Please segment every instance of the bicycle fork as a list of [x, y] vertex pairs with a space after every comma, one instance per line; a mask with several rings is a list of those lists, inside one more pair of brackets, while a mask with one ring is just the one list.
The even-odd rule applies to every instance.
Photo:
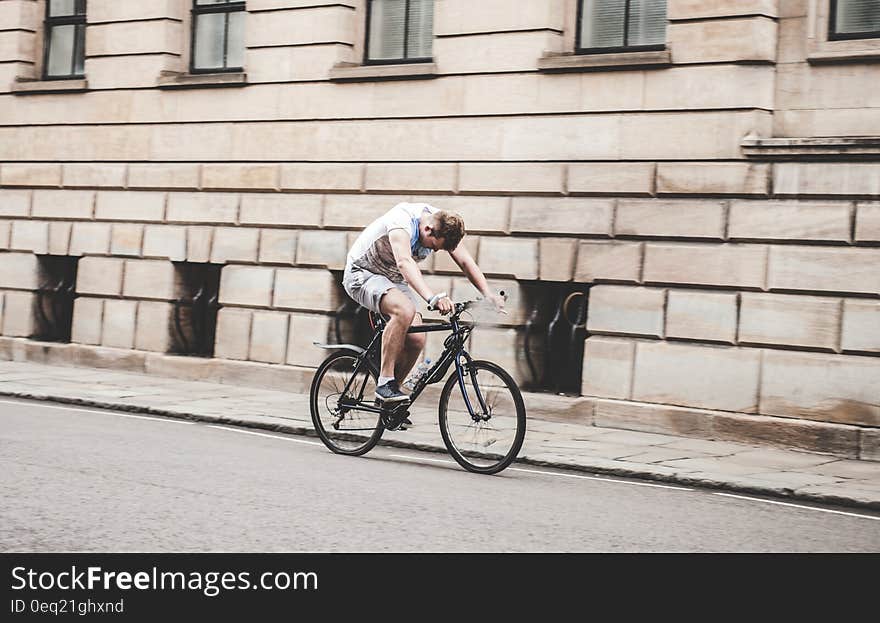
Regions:
[[[466, 406], [474, 422], [488, 421], [491, 417], [491, 415], [483, 397], [477, 381], [475, 368], [471, 365], [472, 361], [468, 353], [461, 351], [455, 357], [455, 363], [459, 386]], [[472, 404], [465, 385], [464, 372], [461, 360], [462, 355], [467, 361], [467, 371], [470, 376], [480, 407], [481, 413], [476, 412]]]

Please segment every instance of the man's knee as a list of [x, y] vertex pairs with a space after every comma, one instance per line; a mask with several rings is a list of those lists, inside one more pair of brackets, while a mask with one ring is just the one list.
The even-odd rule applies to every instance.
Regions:
[[406, 326], [410, 326], [415, 318], [416, 314], [415, 306], [410, 299], [401, 293], [392, 290], [383, 297], [382, 303], [383, 311]]

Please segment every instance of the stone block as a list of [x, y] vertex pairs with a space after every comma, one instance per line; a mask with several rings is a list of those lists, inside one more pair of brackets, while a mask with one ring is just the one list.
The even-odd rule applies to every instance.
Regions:
[[32, 216], [48, 218], [69, 218], [91, 219], [93, 214], [95, 192], [83, 190], [36, 190], [33, 195]]
[[584, 352], [581, 393], [588, 396], [626, 399], [630, 397], [635, 351], [635, 342], [617, 339], [593, 336], [586, 340]]
[[214, 234], [214, 228], [207, 226], [190, 226], [186, 228], [186, 257], [187, 261], [204, 263], [210, 261], [211, 250]]
[[53, 164], [4, 163], [0, 169], [0, 184], [7, 186], [50, 187], [61, 187], [62, 170], [61, 165]]
[[153, 19], [96, 24], [90, 24], [88, 38], [86, 42], [86, 51], [88, 55], [97, 57], [108, 56], [167, 54], [177, 53], [182, 45], [182, 25], [179, 20]]
[[488, 237], [482, 237], [480, 242], [479, 265], [485, 274], [500, 277], [510, 277], [518, 279], [538, 279], [538, 239]]
[[513, 197], [510, 228], [510, 232], [547, 233], [611, 235], [614, 201], [603, 199], [555, 199], [520, 197]]
[[739, 329], [739, 342], [754, 344], [773, 344], [838, 350], [840, 338], [839, 333], [841, 309], [840, 300], [835, 298], [778, 294], [742, 293]]
[[171, 303], [152, 301], [139, 301], [138, 306], [135, 337], [135, 349], [163, 353], [170, 352], [174, 349], [176, 340], [174, 332], [174, 307]]
[[570, 194], [607, 195], [623, 196], [630, 195], [654, 195], [655, 163], [590, 163], [588, 164], [569, 164], [568, 169], [567, 189]]
[[457, 165], [436, 163], [382, 164], [366, 164], [365, 182], [364, 186], [366, 191], [439, 192], [443, 191], [450, 192], [456, 190]]
[[225, 304], [259, 307], [269, 307], [272, 299], [273, 283], [275, 270], [271, 268], [228, 265], [221, 270], [221, 278], [219, 300], [221, 304]]
[[778, 29], [775, 19], [762, 16], [751, 16], [747, 17], [708, 21], [680, 22], [673, 22], [669, 25], [667, 36], [675, 63], [697, 63], [727, 61], [775, 61]]
[[248, 359], [254, 361], [279, 364], [284, 363], [286, 354], [285, 350], [288, 342], [288, 328], [290, 321], [289, 314], [281, 312], [265, 311], [254, 311], [251, 328], [251, 336]]
[[293, 265], [295, 262], [295, 258], [297, 246], [297, 231], [286, 229], [262, 229], [260, 234], [259, 259], [260, 263], [280, 264]]
[[236, 262], [255, 263], [257, 259], [260, 229], [255, 228], [233, 227], [216, 227], [214, 231], [210, 260], [211, 263], [221, 263]]
[[689, 194], [712, 195], [747, 195], [766, 196], [769, 192], [770, 164], [738, 163], [662, 163], [657, 164], [657, 195], [667, 194], [678, 195]]
[[49, 225], [49, 253], [53, 255], [68, 255], [69, 251], [72, 228], [72, 223], [60, 221], [58, 222], [51, 222]]
[[[475, 308], [472, 312], [474, 319], [482, 325], [488, 324], [520, 326], [526, 323], [535, 303], [535, 299], [539, 294], [534, 287], [525, 286], [518, 281], [507, 279], [487, 279], [487, 283], [491, 291], [498, 293], [503, 291], [508, 298], [505, 303], [505, 310], [508, 315], [498, 315], [490, 305], [483, 308]], [[452, 279], [451, 298], [457, 302], [475, 300], [483, 297], [466, 278], [460, 277]]]
[[11, 233], [13, 222], [11, 221], [0, 221], [0, 250], [8, 250], [10, 247]]
[[73, 302], [73, 323], [70, 330], [70, 341], [79, 344], [101, 344], [101, 330], [104, 325], [104, 299], [99, 299], [82, 296], [77, 296]]
[[702, 238], [723, 239], [725, 222], [725, 202], [710, 200], [630, 200], [622, 199], [618, 202], [614, 227], [614, 235], [620, 236]]
[[706, 244], [680, 244], [646, 243], [643, 277], [645, 283], [669, 284], [686, 284], [734, 287], [764, 289], [768, 248], [760, 245]]
[[236, 223], [239, 199], [239, 195], [224, 193], [169, 193], [166, 215], [166, 220], [170, 222], [211, 223]]
[[845, 351], [880, 353], [880, 301], [848, 299], [844, 301], [843, 314], [841, 348]]
[[[432, 268], [434, 272], [460, 274], [461, 270], [448, 252], [439, 251], [432, 254], [425, 263], [419, 265], [422, 271], [426, 270], [425, 264], [433, 257], [433, 263]], [[474, 258], [478, 258], [480, 237], [477, 236], [467, 235], [460, 244], [463, 245]]]
[[137, 164], [133, 163], [128, 165], [128, 189], [159, 189], [182, 190], [194, 190], [199, 188], [200, 180], [200, 165], [196, 164]]
[[[221, 359], [245, 360], [248, 358], [252, 312], [248, 310], [221, 308], [218, 312], [215, 338], [214, 357]], [[224, 273], [230, 268], [224, 269]]]
[[277, 190], [279, 186], [279, 165], [271, 164], [204, 164], [202, 172], [202, 188], [207, 189], [230, 190]]
[[9, 247], [11, 250], [22, 251], [28, 251], [38, 254], [44, 254], [48, 252], [49, 225], [48, 221], [21, 221], [12, 221], [11, 237]]
[[296, 264], [301, 266], [322, 267], [334, 270], [342, 270], [345, 266], [348, 249], [346, 232], [314, 231], [300, 231], [296, 252]]
[[96, 201], [95, 218], [102, 220], [137, 221], [162, 222], [164, 218], [166, 194], [161, 192], [104, 191], [98, 191]]
[[510, 197], [468, 196], [426, 196], [424, 197], [414, 197], [414, 202], [421, 202], [428, 203], [434, 207], [459, 214], [464, 220], [466, 231], [468, 235], [476, 233], [509, 233]]
[[291, 190], [321, 192], [328, 191], [360, 191], [363, 185], [364, 171], [364, 165], [352, 163], [297, 163], [281, 165], [280, 182], [281, 189]]
[[[779, 0], [739, 0], [734, 3], [724, 0], [668, 0], [668, 16], [670, 20], [678, 20], [706, 18], [760, 15], [771, 17], [780, 16]], [[787, 3], [783, 0], [783, 4]]]
[[31, 253], [1, 253], [0, 258], [0, 289], [9, 288], [9, 289], [36, 290], [40, 284], [40, 268], [37, 256]]
[[69, 254], [75, 256], [88, 254], [105, 255], [109, 253], [111, 234], [111, 227], [110, 223], [87, 222], [75, 222], [72, 226], [70, 243], [69, 248]]
[[544, 281], [568, 281], [572, 279], [577, 251], [577, 240], [570, 238], [542, 238], [539, 242], [539, 278]]
[[182, 278], [172, 262], [160, 260], [149, 260], [134, 259], [125, 261], [125, 270], [123, 290], [123, 296], [142, 299], [148, 299], [169, 301], [179, 297], [183, 288]]
[[183, 226], [163, 225], [155, 225], [149, 224], [144, 226], [142, 253], [144, 258], [167, 259], [173, 261], [183, 261], [187, 259], [187, 228]]
[[852, 204], [841, 202], [761, 201], [733, 201], [731, 205], [729, 214], [728, 235], [730, 239], [756, 240], [780, 240], [827, 241], [850, 242]]
[[770, 250], [768, 276], [768, 288], [776, 290], [788, 290], [846, 292], [874, 294], [880, 293], [880, 270], [876, 270], [880, 263], [880, 249], [873, 248], [859, 249], [806, 247], [790, 246], [772, 246]]
[[[4, 188], [0, 190], [0, 216], [4, 216], [25, 217], [29, 216], [31, 207], [31, 199], [32, 191], [28, 190], [16, 190]], [[3, 165], [4, 167], [9, 165]]]
[[4, 295], [3, 326], [3, 335], [11, 337], [30, 337], [34, 335], [38, 328], [36, 313], [36, 295], [31, 292], [7, 291]]
[[705, 410], [665, 405], [645, 404], [614, 400], [599, 399], [594, 402], [594, 421], [596, 426], [686, 437], [694, 439], [711, 439], [711, 425], [716, 412]]
[[880, 242], [880, 203], [859, 203], [857, 207], [856, 215], [855, 242]]
[[113, 255], [133, 256], [135, 257], [140, 256], [144, 225], [133, 223], [116, 223], [112, 226], [110, 252]]
[[272, 307], [300, 311], [334, 311], [342, 303], [341, 290], [338, 286], [332, 273], [328, 270], [314, 269], [285, 269], [279, 268], [276, 275], [273, 302]]
[[119, 296], [122, 291], [124, 260], [116, 258], [92, 257], [84, 257], [78, 261], [76, 291], [80, 294], [90, 294], [106, 296]]
[[736, 293], [698, 291], [692, 290], [669, 290], [666, 317], [666, 337], [704, 341], [718, 341], [732, 344], [736, 342], [738, 297]]
[[332, 330], [332, 320], [330, 316], [323, 315], [292, 313], [290, 317], [290, 328], [287, 349], [286, 362], [291, 365], [311, 367], [317, 367], [328, 355], [328, 351], [316, 347], [312, 342], [327, 343]]
[[408, 201], [410, 197], [385, 195], [336, 195], [330, 194], [325, 196], [323, 219], [323, 226], [327, 228], [346, 229], [363, 228], [380, 216], [386, 213], [399, 203]]
[[636, 356], [632, 400], [682, 406], [752, 413], [757, 412], [761, 351], [726, 347], [701, 346], [655, 342], [639, 342], [636, 347]]
[[459, 175], [459, 190], [463, 192], [518, 193], [555, 193], [560, 194], [564, 192], [564, 165], [556, 164], [530, 163], [526, 164], [515, 163], [503, 164], [473, 163], [461, 163]]
[[863, 429], [860, 432], [859, 453], [858, 458], [871, 461], [880, 461], [880, 430]]
[[643, 243], [617, 242], [601, 242], [581, 241], [578, 246], [578, 253], [575, 267], [574, 280], [580, 282], [597, 282], [608, 281], [637, 283], [641, 281]]
[[619, 286], [593, 286], [590, 291], [587, 329], [589, 333], [605, 333], [650, 336], [663, 338], [664, 334], [665, 290]]
[[561, 0], [537, 3], [529, 2], [510, 5], [504, 0], [484, 0], [476, 5], [465, 0], [444, 0], [435, 15], [434, 30], [436, 35], [454, 35], [527, 30], [550, 29], [563, 30], [563, 9]]
[[[474, 332], [470, 340], [469, 353], [476, 359], [487, 360], [498, 364], [508, 372], [520, 386], [533, 382], [524, 353], [524, 333], [515, 329], [509, 328], [481, 327], [479, 331]], [[439, 356], [439, 350], [432, 350], [435, 356]]]
[[125, 187], [126, 179], [126, 165], [122, 164], [65, 164], [62, 168], [62, 186], [69, 188], [77, 188], [110, 187], [121, 188]]
[[104, 303], [103, 328], [101, 342], [101, 346], [128, 349], [133, 349], [138, 301], [107, 299]]
[[285, 194], [281, 195], [267, 194], [243, 194], [240, 212], [240, 223], [245, 224], [279, 226], [320, 227], [322, 214], [322, 195], [309, 195]]
[[760, 412], [764, 414], [802, 418], [819, 421], [874, 427], [880, 426], [880, 405], [877, 400], [877, 389], [880, 385], [880, 360], [872, 357], [806, 353], [766, 350], [764, 354], [763, 369], [761, 377], [761, 394]]
[[773, 177], [773, 192], [779, 196], [834, 196], [855, 197], [866, 196], [875, 197], [880, 196], [880, 164], [852, 162], [842, 163], [824, 163], [782, 162], [774, 164]]

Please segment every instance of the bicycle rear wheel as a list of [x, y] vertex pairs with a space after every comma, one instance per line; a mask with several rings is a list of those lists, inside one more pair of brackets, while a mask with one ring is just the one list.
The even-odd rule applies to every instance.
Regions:
[[379, 414], [350, 407], [372, 402], [376, 386], [376, 376], [365, 366], [357, 369], [358, 355], [350, 351], [339, 351], [327, 358], [317, 370], [312, 383], [310, 394], [311, 415], [317, 434], [328, 448], [335, 453], [354, 456], [365, 454], [377, 444], [384, 430]]
[[[439, 411], [440, 430], [446, 447], [455, 460], [468, 471], [484, 474], [495, 474], [509, 466], [516, 457], [522, 446], [526, 430], [526, 412], [521, 392], [512, 377], [498, 365], [487, 361], [473, 361], [465, 368], [464, 387], [468, 401], [460, 390], [454, 391], [458, 384], [458, 375], [454, 372], [447, 381], [441, 393]], [[487, 408], [483, 412], [479, 396]]]

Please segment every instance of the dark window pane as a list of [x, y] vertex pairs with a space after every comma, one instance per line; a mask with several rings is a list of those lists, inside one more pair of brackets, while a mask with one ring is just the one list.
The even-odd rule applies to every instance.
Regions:
[[211, 13], [211, 14], [195, 15], [196, 24], [195, 33], [194, 68], [223, 68], [224, 37], [226, 13]]
[[73, 73], [76, 75], [84, 75], [84, 61], [85, 39], [85, 24], [80, 24], [76, 26], [76, 38], [77, 36], [76, 52], [74, 60], [74, 69]]
[[228, 37], [227, 42], [227, 56], [226, 67], [243, 67], [244, 63], [244, 33], [245, 15], [243, 11], [229, 13]]
[[838, 0], [836, 10], [836, 32], [844, 34], [854, 34], [876, 32], [880, 32], [880, 0]]
[[375, 60], [383, 60], [400, 59], [404, 57], [404, 46], [406, 7], [406, 0], [372, 0], [371, 5], [369, 41], [369, 58]]
[[74, 43], [77, 26], [71, 24], [51, 27], [48, 38], [49, 51], [47, 61], [46, 76], [66, 76], [71, 74]]
[[432, 56], [433, 29], [434, 0], [410, 0], [407, 51], [407, 58], [428, 58]]
[[77, 4], [75, 0], [49, 0], [49, 17], [70, 16], [76, 14]]
[[633, 46], [666, 44], [666, 10], [667, 4], [666, 0], [630, 0], [630, 6], [629, 25], [627, 45]]
[[626, 3], [622, 0], [583, 0], [580, 48], [589, 48], [621, 47], [625, 45], [624, 36]]
[[[223, 4], [228, 3], [230, 0], [196, 0], [196, 5], [202, 5]], [[237, 0], [231, 0], [233, 1], [239, 1]]]

